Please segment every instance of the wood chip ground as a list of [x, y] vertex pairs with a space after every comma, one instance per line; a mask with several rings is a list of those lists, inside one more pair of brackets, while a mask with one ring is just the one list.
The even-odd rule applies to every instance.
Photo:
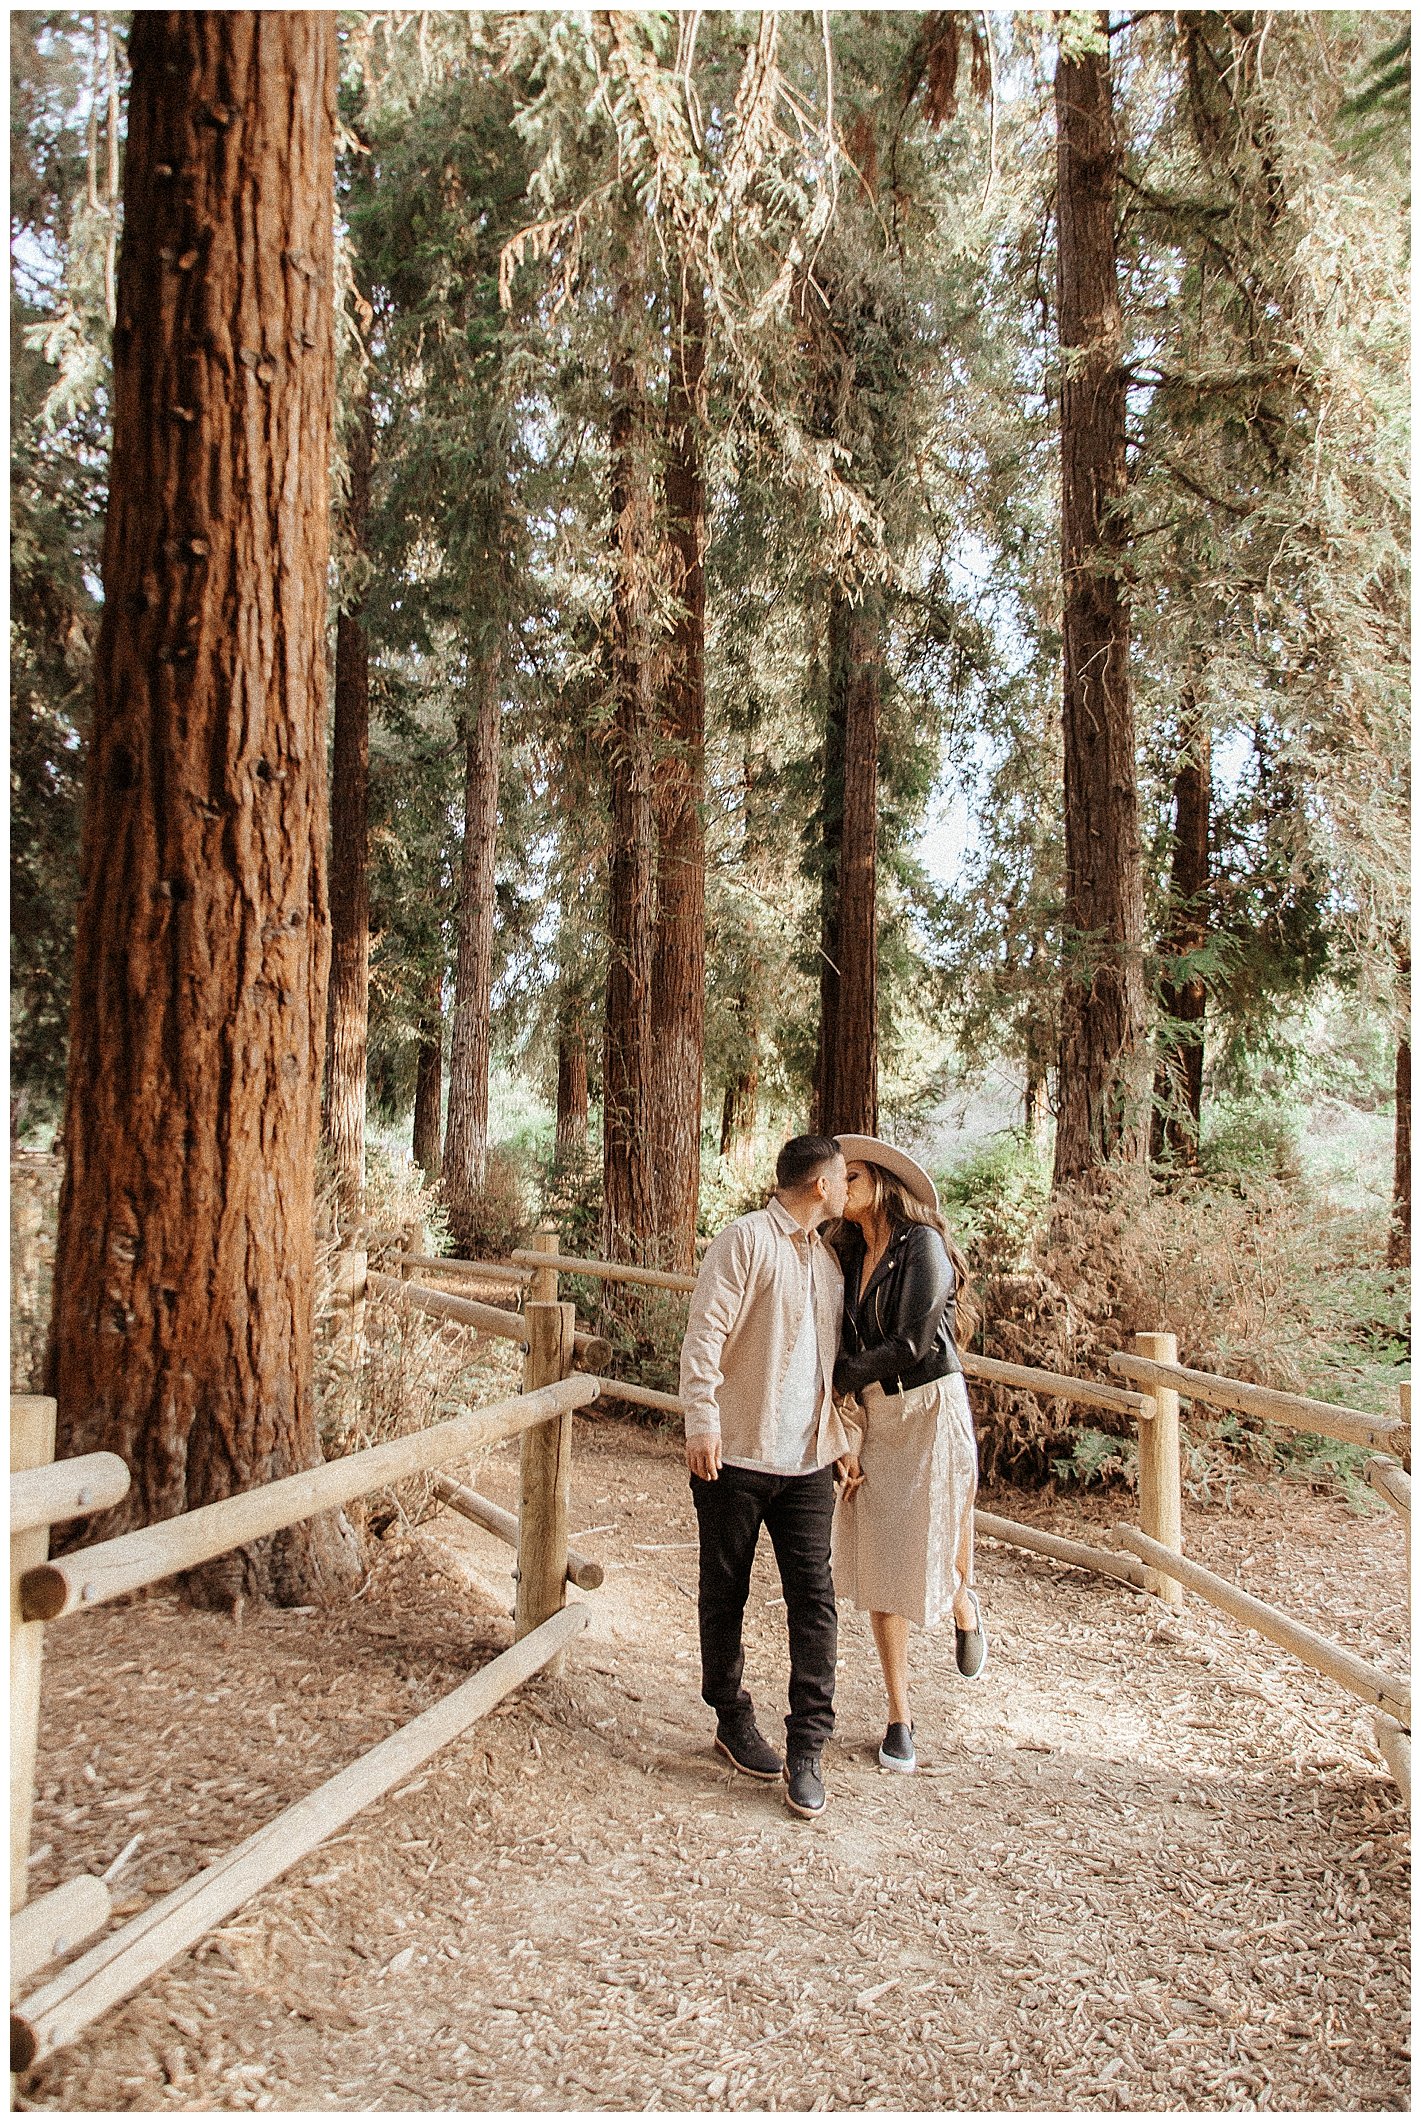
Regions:
[[[866, 1617], [843, 1616], [838, 1731], [824, 1759], [831, 1807], [817, 1824], [790, 1817], [777, 1790], [735, 1778], [714, 1756], [696, 1679], [694, 1519], [675, 1441], [616, 1423], [577, 1422], [573, 1534], [608, 1570], [562, 1678], [541, 1677], [19, 2087], [25, 2105], [62, 2110], [1402, 2109], [1408, 2104], [1406, 1815], [1359, 1704], [1192, 1598], [1179, 1618], [1130, 1590], [983, 1541], [979, 1571], [992, 1656], [976, 1682], [956, 1675], [951, 1628], [914, 1639], [920, 1774], [903, 1779], [875, 1765], [883, 1711]], [[195, 1614], [165, 1592], [55, 1625], [48, 1638], [32, 1891], [129, 1854], [113, 1882], [121, 1915], [147, 1904], [433, 1701], [510, 1641], [511, 1550], [446, 1512], [383, 1541], [366, 1593], [345, 1613]], [[1188, 1552], [1384, 1665], [1407, 1669], [1404, 1534], [1393, 1516], [1287, 1484], [1236, 1488], [1230, 1509], [1185, 1509]], [[747, 1671], [767, 1734], [784, 1714], [784, 1612], [768, 1559], [754, 1582]], [[1128, 1498], [984, 1496], [994, 1510], [1097, 1540]], [[516, 1443], [473, 1470], [485, 1493], [516, 1503]]]

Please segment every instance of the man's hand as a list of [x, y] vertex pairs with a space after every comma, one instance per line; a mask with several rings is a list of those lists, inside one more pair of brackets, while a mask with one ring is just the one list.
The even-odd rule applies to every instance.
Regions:
[[716, 1481], [722, 1462], [720, 1437], [701, 1437], [687, 1440], [685, 1449], [687, 1462], [691, 1473], [698, 1478], [707, 1481]]
[[841, 1495], [846, 1499], [853, 1495], [864, 1479], [859, 1459], [855, 1453], [848, 1453], [836, 1460], [836, 1470], [840, 1476], [842, 1484]]

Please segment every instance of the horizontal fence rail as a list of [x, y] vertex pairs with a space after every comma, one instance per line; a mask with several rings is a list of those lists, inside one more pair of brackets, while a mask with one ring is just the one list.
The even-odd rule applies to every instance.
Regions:
[[26, 2070], [77, 2035], [379, 1797], [388, 1792], [558, 1654], [587, 1623], [587, 1608], [574, 1605], [550, 1618], [452, 1692], [212, 1864], [100, 1942], [11, 2012], [11, 2069]]
[[592, 1402], [601, 1387], [597, 1377], [578, 1375], [288, 1477], [26, 1570], [19, 1580], [22, 1610], [27, 1620], [51, 1620], [139, 1589], [399, 1480], [422, 1473]]
[[1411, 1690], [1409, 1679], [1393, 1675], [1378, 1668], [1202, 1566], [1171, 1552], [1130, 1526], [1119, 1523], [1111, 1529], [1118, 1541], [1156, 1570], [1173, 1577], [1212, 1604], [1336, 1682], [1359, 1699], [1379, 1708], [1409, 1731]]
[[534, 1269], [548, 1269], [591, 1278], [690, 1293], [695, 1287], [696, 1279], [694, 1275], [519, 1248], [510, 1255], [514, 1262]]
[[62, 1884], [13, 1915], [10, 1922], [10, 1984], [12, 1996], [48, 1964], [63, 1957], [106, 1924], [111, 1915], [111, 1896], [106, 1883], [97, 1877], [82, 1874]]
[[[488, 1531], [506, 1544], [517, 1548], [520, 1538], [520, 1520], [516, 1513], [505, 1510], [477, 1492], [447, 1476], [435, 1474], [432, 1483], [435, 1494], [447, 1505], [467, 1520]], [[593, 1559], [570, 1548], [567, 1555], [566, 1579], [581, 1590], [597, 1590], [605, 1581], [604, 1566]]]
[[483, 1281], [502, 1282], [524, 1288], [531, 1280], [531, 1270], [502, 1263], [492, 1263], [415, 1253], [400, 1253], [401, 1269], [417, 1268], [464, 1276]]
[[[457, 1296], [372, 1270], [366, 1277], [367, 1289], [402, 1301], [420, 1311], [514, 1343], [525, 1354], [529, 1351], [524, 1315], [517, 1310]], [[573, 1336], [574, 1361], [580, 1370], [601, 1371], [612, 1360], [612, 1345], [606, 1337], [579, 1329]]]
[[1233, 1412], [1249, 1414], [1300, 1431], [1378, 1449], [1409, 1441], [1409, 1426], [1396, 1418], [1375, 1415], [1254, 1384], [1116, 1351], [1107, 1359], [1114, 1372], [1148, 1387], [1165, 1387], [1188, 1399]]
[[[1035, 1391], [1043, 1397], [1068, 1398], [1133, 1414], [1140, 1419], [1151, 1419], [1154, 1403], [1147, 1395], [1020, 1365], [1000, 1363], [992, 1359], [962, 1355], [963, 1374], [986, 1381], [1006, 1383]], [[605, 1395], [673, 1414], [684, 1414], [685, 1404], [679, 1396], [608, 1378], [603, 1381]]]
[[369, 1291], [386, 1294], [432, 1316], [447, 1319], [495, 1337], [513, 1341], [526, 1353], [525, 1324], [519, 1311], [457, 1296], [375, 1270], [369, 1270], [365, 1283]]
[[1128, 1553], [1114, 1553], [976, 1508], [973, 1513], [976, 1531], [990, 1538], [1068, 1565], [1102, 1574], [1142, 1590], [1146, 1588], [1146, 1573], [1142, 1564]]
[[117, 1454], [101, 1451], [13, 1473], [10, 1478], [10, 1535], [55, 1525], [104, 1510], [121, 1501], [132, 1483], [128, 1467]]
[[965, 1375], [987, 1382], [1013, 1386], [1033, 1391], [1042, 1397], [1059, 1397], [1132, 1414], [1138, 1418], [1151, 1419], [1154, 1412], [1154, 1403], [1148, 1396], [1127, 1389], [962, 1352], [960, 1358]]

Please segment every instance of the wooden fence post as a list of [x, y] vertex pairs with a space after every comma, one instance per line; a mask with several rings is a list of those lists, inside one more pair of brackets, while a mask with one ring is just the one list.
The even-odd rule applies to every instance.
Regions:
[[[10, 1909], [12, 1914], [26, 1903], [39, 1719], [43, 1622], [22, 1619], [18, 1580], [25, 1570], [48, 1560], [49, 1526], [34, 1527], [11, 1537], [10, 1762]], [[51, 1397], [16, 1395], [10, 1399], [10, 1464], [12, 1473], [30, 1470], [53, 1462], [56, 1427], [56, 1401]]]
[[[533, 1270], [527, 1294], [530, 1302], [553, 1303], [558, 1300], [558, 1270], [554, 1268], [537, 1267]], [[559, 1252], [559, 1235], [555, 1225], [546, 1223], [539, 1226], [531, 1238], [528, 1251], [556, 1256]]]
[[[1163, 1386], [1155, 1386], [1150, 1393], [1155, 1407], [1152, 1418], [1138, 1421], [1139, 1506], [1141, 1531], [1176, 1554], [1182, 1554], [1181, 1478], [1180, 1472], [1179, 1393]], [[1171, 1333], [1138, 1333], [1132, 1337], [1132, 1352], [1151, 1361], [1171, 1364], [1178, 1363], [1177, 1337]], [[1183, 1586], [1155, 1570], [1146, 1570], [1146, 1586], [1167, 1605], [1179, 1609], [1184, 1603]]]
[[[525, 1429], [521, 1440], [515, 1626], [515, 1641], [525, 1637], [564, 1606], [568, 1558], [572, 1424], [569, 1413]], [[572, 1303], [529, 1301], [523, 1312], [526, 1340], [524, 1391], [568, 1378], [573, 1369], [576, 1316]], [[557, 1659], [547, 1669], [560, 1671]]]
[[1404, 1468], [1409, 1472], [1411, 1465], [1410, 1432], [1411, 1416], [1411, 1381], [1399, 1384], [1399, 1418], [1405, 1426], [1405, 1434], [1396, 1442], [1396, 1454]]

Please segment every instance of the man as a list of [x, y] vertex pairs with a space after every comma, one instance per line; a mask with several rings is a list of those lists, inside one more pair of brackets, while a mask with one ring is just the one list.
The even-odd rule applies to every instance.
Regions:
[[[805, 1818], [826, 1809], [820, 1752], [831, 1731], [838, 1626], [829, 1557], [835, 1461], [847, 1454], [850, 1440], [833, 1408], [832, 1383], [842, 1310], [842, 1278], [836, 1257], [818, 1236], [818, 1224], [841, 1215], [846, 1197], [845, 1160], [833, 1138], [801, 1135], [784, 1144], [777, 1162], [775, 1192], [765, 1208], [737, 1219], [711, 1241], [700, 1268], [681, 1354], [680, 1391], [685, 1407], [686, 1449], [700, 1540], [699, 1620], [703, 1699], [717, 1712], [716, 1748], [741, 1772], [770, 1782], [784, 1776], [788, 1807]], [[742, 1628], [760, 1526], [770, 1533], [785, 1599], [791, 1653], [785, 1763], [760, 1733], [743, 1677]]]

